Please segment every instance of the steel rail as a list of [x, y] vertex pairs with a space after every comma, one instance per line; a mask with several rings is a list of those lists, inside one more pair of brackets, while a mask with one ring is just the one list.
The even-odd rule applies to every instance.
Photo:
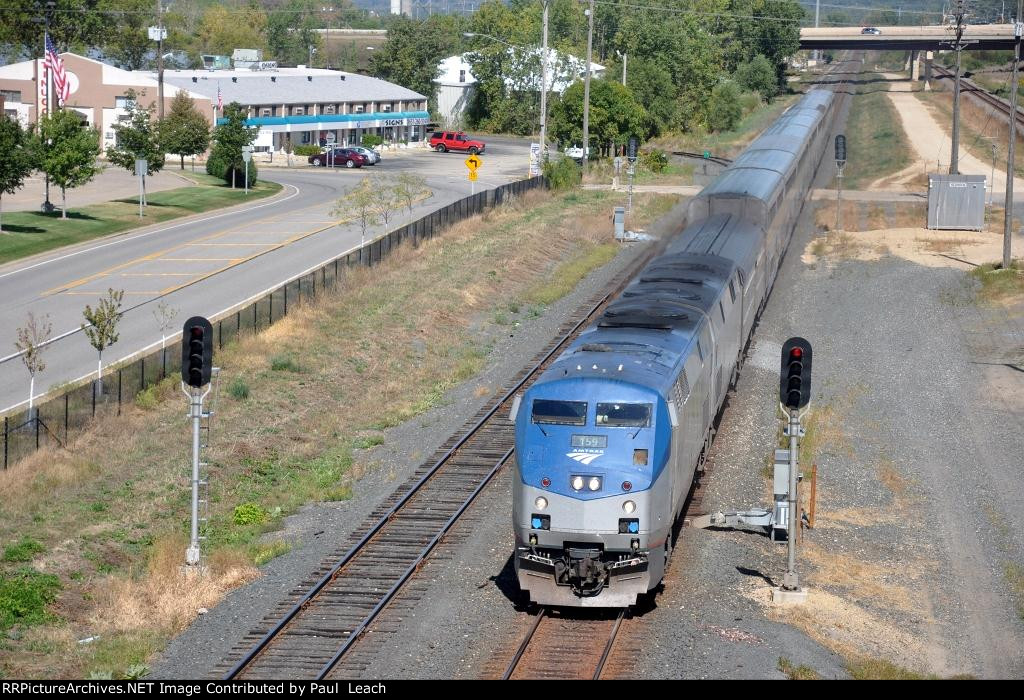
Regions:
[[628, 611], [628, 608], [622, 608], [619, 612], [604, 650], [593, 675], [592, 680], [599, 680], [602, 672], [616, 640], [621, 624]]
[[484, 478], [464, 502], [423, 549], [413, 562], [357, 627], [352, 632], [334, 655], [320, 670], [316, 680], [323, 680], [348, 650], [392, 599], [461, 516], [510, 458], [514, 452], [514, 447], [506, 452], [501, 459]]
[[519, 663], [541, 623], [548, 611], [548, 608], [540, 608], [533, 623], [528, 631], [503, 675], [501, 680], [509, 680]]

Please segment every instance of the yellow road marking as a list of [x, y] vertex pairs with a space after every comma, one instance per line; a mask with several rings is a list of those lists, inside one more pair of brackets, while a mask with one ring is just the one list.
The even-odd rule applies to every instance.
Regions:
[[[138, 263], [159, 259], [164, 255], [206, 241], [214, 240], [232, 233], [245, 233], [244, 229], [252, 224], [248, 222], [231, 228], [221, 230], [188, 242], [183, 242], [157, 252], [123, 263], [93, 274], [53, 288], [42, 293], [43, 297], [63, 292], [70, 293], [69, 290], [91, 282]], [[268, 219], [268, 222], [279, 221], [283, 219], [293, 219], [296, 213], [323, 206], [321, 202], [293, 212]], [[310, 235], [324, 230], [328, 226], [305, 235]], [[331, 221], [329, 225], [334, 225], [344, 220]]]
[[159, 258], [158, 261], [161, 262], [172, 261], [197, 262], [218, 261], [216, 262], [227, 261], [241, 261], [247, 258]]
[[198, 247], [200, 246], [204, 247], [209, 246], [221, 246], [225, 247], [232, 246], [270, 246], [277, 245], [277, 243], [246, 242], [245, 242], [243, 243], [197, 243], [191, 244]]

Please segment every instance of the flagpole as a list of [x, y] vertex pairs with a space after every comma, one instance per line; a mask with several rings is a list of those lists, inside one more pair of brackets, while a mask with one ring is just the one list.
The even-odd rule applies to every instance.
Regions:
[[[52, 95], [51, 82], [52, 72], [47, 65], [47, 48], [46, 43], [48, 36], [49, 21], [50, 19], [49, 12], [44, 11], [44, 18], [45, 22], [44, 37], [43, 66], [46, 84], [45, 92], [46, 110], [46, 115], [52, 115]], [[54, 211], [54, 207], [49, 198], [50, 188], [49, 175], [44, 171], [45, 195], [45, 200], [42, 206], [43, 213], [50, 213]]]

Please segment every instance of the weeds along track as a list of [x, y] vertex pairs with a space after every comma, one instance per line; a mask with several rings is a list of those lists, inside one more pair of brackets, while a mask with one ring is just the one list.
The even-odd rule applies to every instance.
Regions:
[[408, 585], [421, 565], [498, 472], [512, 461], [515, 427], [507, 420], [514, 396], [529, 386], [576, 336], [656, 253], [662, 250], [665, 242], [653, 246], [614, 279], [609, 292], [589, 301], [562, 326], [554, 340], [504, 388], [497, 392], [495, 401], [477, 413], [398, 489], [370, 515], [345, 545], [321, 565], [303, 584], [265, 618], [263, 627], [249, 632], [215, 671], [222, 678], [325, 678], [345, 658], [345, 672], [358, 672], [372, 660], [385, 635], [362, 636], [385, 608], [401, 595], [403, 604], [413, 604], [424, 594], [420, 587]]
[[[1009, 123], [1011, 108], [1009, 101], [991, 93], [976, 83], [961, 76], [961, 91], [963, 95], [970, 96], [995, 111], [1001, 119]], [[933, 72], [937, 78], [955, 80], [954, 72], [938, 65], [933, 65]], [[1024, 113], [1018, 108], [1016, 112], [1016, 121], [1018, 130], [1024, 129]]]

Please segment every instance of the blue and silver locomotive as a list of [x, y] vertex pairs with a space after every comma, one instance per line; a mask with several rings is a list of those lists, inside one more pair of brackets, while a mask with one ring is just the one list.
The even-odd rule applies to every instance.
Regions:
[[765, 303], [826, 142], [834, 99], [831, 91], [813, 90], [789, 109], [688, 205], [688, 226], [630, 284], [515, 403], [517, 477], [513, 492], [516, 573], [521, 587], [537, 603], [556, 606], [621, 607], [630, 605], [661, 582], [670, 552], [672, 529], [686, 502], [695, 473], [711, 445], [713, 423], [738, 372], [754, 324]]

